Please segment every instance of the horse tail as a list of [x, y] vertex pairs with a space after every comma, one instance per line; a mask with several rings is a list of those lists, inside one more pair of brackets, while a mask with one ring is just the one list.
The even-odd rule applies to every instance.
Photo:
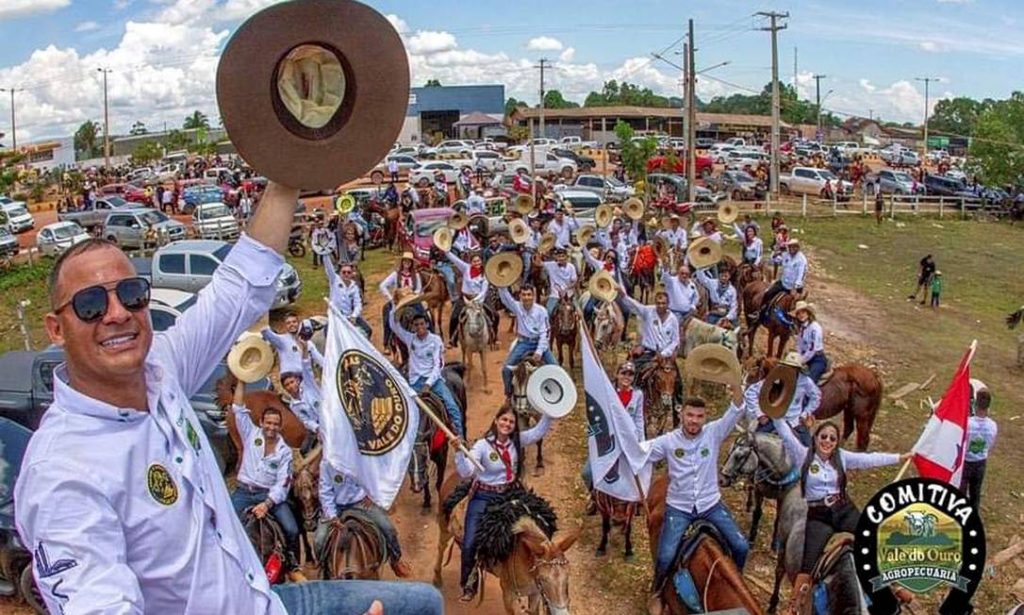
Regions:
[[1021, 322], [1024, 318], [1024, 305], [1021, 308], [1014, 312], [1010, 314], [1006, 317], [1005, 321], [1009, 329], [1015, 329]]

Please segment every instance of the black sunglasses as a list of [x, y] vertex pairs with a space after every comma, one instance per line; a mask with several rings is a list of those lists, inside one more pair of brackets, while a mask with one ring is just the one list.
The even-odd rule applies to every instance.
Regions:
[[[101, 285], [85, 288], [75, 293], [70, 300], [57, 308], [54, 312], [58, 313], [70, 305], [80, 321], [87, 322], [93, 322], [102, 318], [106, 315], [109, 307], [109, 287]], [[141, 310], [148, 306], [150, 299], [150, 283], [145, 278], [134, 277], [120, 280], [114, 285], [113, 289], [119, 301], [124, 308], [133, 312]]]

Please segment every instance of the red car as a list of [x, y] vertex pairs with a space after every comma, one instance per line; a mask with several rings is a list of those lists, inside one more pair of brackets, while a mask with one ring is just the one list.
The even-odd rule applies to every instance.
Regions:
[[[686, 174], [686, 157], [678, 157], [674, 166], [670, 164], [665, 156], [654, 156], [647, 160], [647, 173], [653, 173], [657, 172], [684, 175]], [[713, 159], [709, 156], [703, 156], [699, 155], [695, 157], [696, 163], [696, 173], [698, 177], [706, 178], [711, 176], [713, 169]]]
[[412, 252], [418, 264], [425, 266], [429, 265], [430, 250], [433, 246], [433, 235], [436, 230], [446, 225], [454, 210], [448, 207], [436, 208], [414, 210], [407, 215], [405, 224], [399, 227], [399, 237], [403, 250]]
[[99, 193], [104, 196], [118, 196], [130, 202], [145, 204], [150, 204], [152, 200], [146, 193], [144, 189], [127, 183], [116, 183], [105, 185], [99, 188]]

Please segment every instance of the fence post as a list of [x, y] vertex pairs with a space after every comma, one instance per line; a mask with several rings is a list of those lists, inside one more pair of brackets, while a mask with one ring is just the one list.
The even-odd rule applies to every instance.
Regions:
[[807, 194], [802, 194], [801, 216], [806, 219], [807, 213]]
[[890, 219], [893, 220], [895, 219], [895, 193], [890, 194]]
[[940, 221], [943, 217], [944, 196], [940, 195], [939, 202], [939, 215]]
[[835, 194], [833, 194], [832, 199], [833, 217], [837, 217], [838, 213], [837, 208], [838, 196]]
[[966, 218], [965, 204], [964, 197], [959, 197], [960, 204], [961, 220], [967, 219]]
[[867, 194], [866, 190], [862, 190], [862, 215], [867, 215], [868, 211], [867, 198]]

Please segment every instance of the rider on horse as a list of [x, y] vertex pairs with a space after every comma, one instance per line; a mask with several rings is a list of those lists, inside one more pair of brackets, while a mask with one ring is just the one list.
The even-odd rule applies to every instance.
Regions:
[[298, 548], [299, 529], [295, 516], [288, 503], [288, 487], [291, 476], [292, 451], [280, 436], [282, 417], [277, 408], [269, 407], [264, 410], [259, 427], [255, 426], [244, 403], [245, 384], [240, 381], [236, 384], [232, 413], [242, 444], [242, 459], [237, 476], [236, 488], [231, 495], [231, 501], [237, 514], [244, 521], [248, 510], [259, 520], [270, 513], [277, 519], [286, 538], [285, 560], [289, 571], [298, 570], [296, 555]]
[[573, 213], [567, 219], [564, 208], [559, 207], [555, 212], [554, 217], [548, 224], [547, 231], [552, 233], [555, 237], [555, 247], [566, 249], [571, 245], [571, 238], [573, 233], [579, 229], [579, 223]]
[[730, 325], [726, 328], [730, 328], [736, 321], [738, 313], [738, 303], [736, 289], [731, 283], [731, 271], [724, 267], [720, 267], [716, 279], [713, 275], [710, 267], [696, 271], [697, 280], [708, 290], [709, 308], [705, 320], [711, 324]]
[[341, 523], [341, 517], [344, 512], [354, 509], [379, 529], [385, 540], [390, 566], [398, 578], [407, 578], [411, 572], [411, 566], [403, 559], [397, 531], [386, 511], [370, 500], [366, 492], [355, 479], [335, 469], [326, 459], [322, 457], [319, 472], [319, 498], [321, 509], [321, 518], [314, 537], [314, 547], [320, 561], [324, 561], [323, 552], [332, 525]]
[[[603, 253], [603, 260], [599, 261], [585, 246], [582, 251], [584, 258], [587, 263], [595, 272], [606, 271], [610, 273], [617, 283], [624, 286], [625, 282], [622, 276], [619, 254], [613, 249], [606, 249]], [[584, 316], [587, 322], [591, 322], [597, 305], [598, 299], [592, 296], [583, 308]], [[616, 303], [619, 307], [625, 317], [628, 313], [624, 302], [621, 296], [616, 299]]]
[[739, 224], [734, 224], [734, 228], [738, 236], [742, 238], [743, 246], [742, 262], [750, 265], [754, 267], [759, 267], [761, 263], [763, 252], [763, 243], [758, 234], [758, 228], [753, 224], [749, 224], [742, 226]]
[[499, 297], [504, 305], [515, 317], [517, 329], [517, 339], [502, 367], [502, 377], [506, 399], [511, 398], [513, 391], [513, 371], [520, 362], [530, 355], [536, 363], [551, 364], [557, 363], [550, 351], [550, 334], [549, 317], [547, 311], [536, 302], [536, 292], [534, 287], [529, 285], [521, 285], [519, 293], [521, 299], [517, 302], [507, 288], [503, 287], [498, 290]]
[[319, 432], [320, 420], [321, 397], [316, 391], [316, 384], [311, 375], [309, 384], [303, 384], [304, 374], [296, 372], [285, 372], [280, 374], [281, 385], [287, 394], [286, 401], [289, 408], [303, 424], [307, 431], [306, 437], [299, 450], [304, 454], [311, 449]]
[[772, 261], [781, 266], [781, 274], [765, 292], [761, 303], [762, 307], [761, 320], [766, 323], [774, 299], [778, 294], [785, 292], [795, 297], [801, 295], [804, 289], [807, 266], [807, 259], [800, 249], [800, 242], [796, 239], [790, 239], [784, 246], [784, 252], [773, 254]]
[[828, 363], [824, 350], [824, 338], [821, 325], [817, 320], [813, 305], [800, 300], [796, 305], [793, 314], [796, 319], [797, 334], [796, 349], [800, 356], [801, 360], [806, 367], [808, 377], [817, 384], [827, 369]]
[[384, 325], [384, 346], [387, 353], [391, 345], [392, 330], [390, 326], [390, 315], [394, 306], [394, 291], [401, 288], [408, 289], [415, 294], [422, 293], [422, 281], [417, 269], [416, 260], [411, 252], [403, 252], [395, 270], [386, 277], [379, 285], [379, 290], [387, 300], [382, 309], [382, 313]]
[[458, 329], [462, 313], [466, 302], [470, 301], [484, 306], [492, 332], [496, 328], [495, 316], [486, 305], [485, 301], [489, 287], [489, 283], [484, 273], [484, 265], [482, 257], [478, 252], [469, 256], [469, 264], [450, 251], [445, 254], [447, 258], [461, 273], [461, 292], [455, 295], [452, 311], [449, 323], [449, 347], [455, 347], [458, 343]]
[[[797, 370], [798, 374], [793, 398], [784, 416], [784, 420], [791, 426], [793, 431], [804, 445], [810, 445], [810, 433], [804, 422], [818, 409], [822, 399], [821, 391], [815, 381], [803, 373], [803, 364], [798, 353], [789, 352], [778, 364]], [[773, 424], [761, 410], [759, 400], [765, 380], [762, 379], [748, 386], [744, 394], [745, 402], [745, 410], [748, 416], [758, 420], [757, 432], [771, 433], [775, 431]]]
[[860, 513], [848, 496], [846, 469], [864, 469], [892, 465], [910, 457], [913, 453], [860, 453], [843, 450], [838, 447], [839, 429], [833, 423], [823, 422], [814, 430], [813, 445], [801, 443], [786, 420], [774, 419], [774, 423], [793, 462], [800, 465], [800, 485], [807, 504], [807, 519], [804, 540], [804, 547], [799, 573], [793, 583], [793, 597], [789, 609], [790, 615], [803, 615], [810, 612], [810, 595], [811, 573], [834, 531], [855, 533]]
[[550, 317], [558, 304], [559, 299], [574, 288], [579, 277], [575, 266], [568, 261], [568, 255], [565, 249], [556, 247], [553, 251], [555, 262], [547, 261], [542, 263], [548, 278], [550, 290], [547, 300], [546, 308]]
[[749, 545], [721, 498], [718, 480], [719, 449], [742, 415], [740, 391], [731, 389], [732, 400], [729, 408], [721, 418], [706, 424], [707, 415], [705, 401], [700, 398], [689, 398], [683, 407], [680, 428], [644, 442], [642, 446], [649, 451], [647, 463], [653, 464], [664, 460], [667, 464], [669, 483], [664, 521], [655, 557], [655, 570], [652, 596], [649, 605], [652, 614], [661, 612], [660, 590], [676, 557], [682, 538], [691, 524], [698, 520], [707, 521], [718, 530], [738, 568], [743, 569], [749, 550]]
[[[642, 390], [634, 385], [635, 381], [636, 369], [633, 362], [627, 360], [619, 366], [616, 372], [615, 386], [616, 392], [635, 428], [635, 436], [638, 442], [645, 441], [644, 395]], [[581, 475], [589, 491], [593, 491], [593, 475], [591, 466], [589, 462], [584, 465]]]
[[700, 301], [700, 296], [696, 285], [692, 279], [690, 270], [687, 264], [681, 263], [675, 276], [671, 275], [666, 266], [662, 263], [662, 274], [661, 278], [669, 299], [669, 308], [681, 323], [687, 319], [697, 307]]
[[277, 333], [269, 327], [264, 327], [261, 332], [262, 337], [274, 348], [278, 357], [279, 365], [281, 373], [290, 372], [303, 373], [305, 363], [310, 352], [315, 351], [315, 347], [307, 340], [301, 339], [299, 335], [301, 323], [295, 312], [288, 311], [284, 319], [285, 332]]
[[340, 268], [340, 278], [329, 258], [324, 258], [324, 266], [328, 279], [330, 305], [362, 331], [369, 340], [372, 335], [372, 329], [369, 324], [362, 316], [363, 303], [361, 290], [355, 280], [355, 267], [350, 263], [343, 263]]
[[411, 387], [416, 391], [422, 393], [429, 391], [441, 399], [445, 406], [455, 434], [464, 437], [465, 431], [463, 415], [459, 406], [441, 374], [441, 369], [444, 364], [444, 344], [440, 337], [428, 330], [426, 316], [420, 313], [415, 314], [412, 319], [413, 332], [405, 329], [392, 311], [389, 315], [390, 326], [394, 333], [407, 347], [409, 354], [407, 379]]
[[655, 306], [643, 305], [628, 295], [625, 288], [620, 285], [619, 292], [629, 310], [636, 314], [640, 322], [641, 340], [642, 349], [634, 358], [636, 370], [641, 374], [645, 373], [647, 366], [658, 356], [671, 358], [676, 374], [677, 387], [674, 395], [678, 399], [682, 394], [682, 380], [675, 357], [680, 341], [679, 323], [676, 316], [668, 310], [668, 294], [663, 290], [658, 290], [655, 294]]
[[668, 227], [658, 231], [656, 235], [664, 238], [668, 246], [669, 250], [677, 250], [684, 253], [688, 245], [688, 235], [686, 229], [680, 225], [680, 217], [673, 213], [668, 218]]
[[463, 590], [461, 602], [469, 602], [475, 594], [479, 578], [473, 572], [476, 565], [476, 531], [489, 503], [507, 491], [519, 486], [523, 468], [522, 449], [544, 438], [553, 420], [545, 414], [535, 426], [523, 432], [519, 432], [516, 414], [510, 404], [504, 404], [498, 411], [491, 426], [482, 438], [475, 442], [468, 454], [484, 468], [481, 473], [460, 450], [455, 455], [456, 468], [460, 477], [473, 479], [464, 525], [464, 537], [461, 550], [461, 562], [460, 585]]

